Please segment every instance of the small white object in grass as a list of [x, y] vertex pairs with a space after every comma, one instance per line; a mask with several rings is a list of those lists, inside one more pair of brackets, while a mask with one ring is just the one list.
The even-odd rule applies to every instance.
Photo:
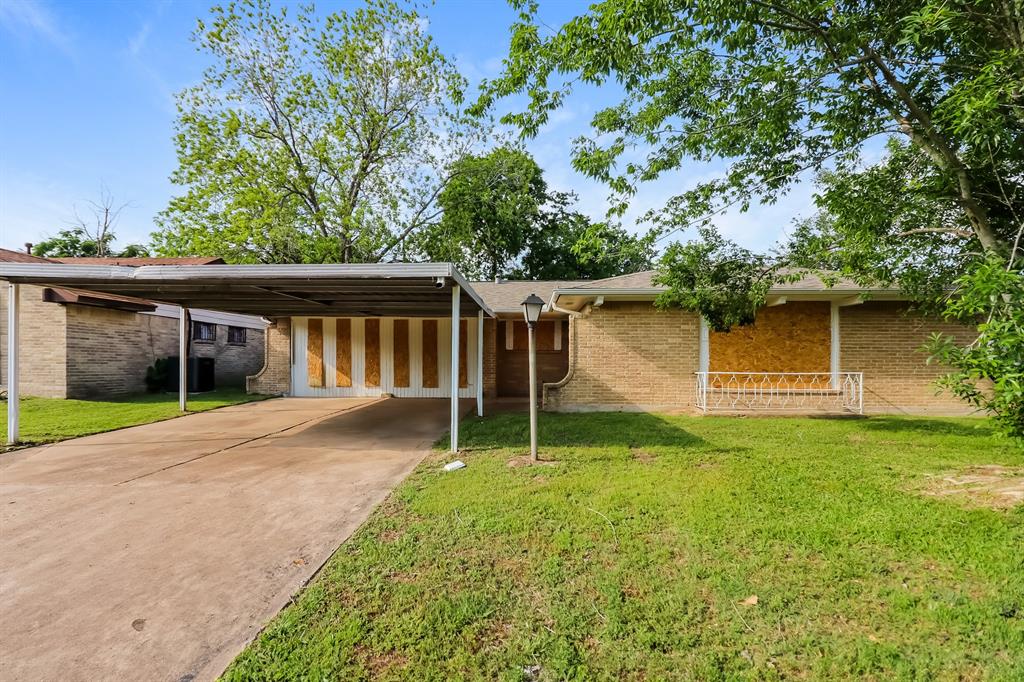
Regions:
[[466, 464], [460, 460], [456, 460], [447, 464], [443, 467], [444, 471], [449, 472], [457, 470], [466, 467]]

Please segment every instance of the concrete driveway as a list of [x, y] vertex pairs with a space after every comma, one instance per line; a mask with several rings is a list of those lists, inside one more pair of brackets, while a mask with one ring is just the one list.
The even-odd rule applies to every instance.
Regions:
[[0, 680], [197, 680], [214, 678], [420, 460], [449, 424], [448, 400], [275, 399], [0, 455]]

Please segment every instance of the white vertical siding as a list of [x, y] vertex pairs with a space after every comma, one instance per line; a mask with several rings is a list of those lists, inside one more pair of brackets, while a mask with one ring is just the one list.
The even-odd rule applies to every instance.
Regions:
[[[410, 387], [394, 387], [395, 366], [394, 361], [394, 318], [380, 318], [381, 387], [365, 387], [365, 318], [351, 318], [352, 356], [352, 387], [337, 387], [335, 366], [336, 352], [336, 318], [324, 318], [324, 357], [326, 380], [324, 388], [313, 388], [308, 385], [307, 366], [308, 317], [292, 318], [293, 342], [292, 386], [295, 396], [322, 397], [372, 396], [390, 393], [398, 397], [449, 397], [451, 377], [450, 336], [451, 318], [438, 318], [437, 358], [438, 362], [438, 388], [422, 388], [423, 318], [409, 318]], [[478, 377], [476, 358], [478, 338], [475, 320], [466, 319], [467, 333], [466, 355], [468, 386], [459, 390], [459, 397], [473, 398]]]

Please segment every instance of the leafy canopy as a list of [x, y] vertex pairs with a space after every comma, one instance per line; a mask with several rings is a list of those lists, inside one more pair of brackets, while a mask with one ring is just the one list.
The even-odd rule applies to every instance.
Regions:
[[176, 144], [179, 165], [171, 179], [186, 190], [160, 215], [154, 241], [161, 254], [215, 254], [237, 262], [330, 262], [377, 261], [401, 256], [407, 237], [439, 217], [436, 200], [447, 179], [447, 167], [478, 142], [487, 125], [460, 113], [465, 81], [432, 41], [417, 13], [388, 0], [372, 0], [364, 7], [320, 17], [311, 6], [273, 8], [268, 0], [244, 0], [212, 8], [209, 21], [200, 21], [193, 37], [199, 50], [213, 59], [200, 84], [179, 93]]
[[470, 277], [489, 279], [504, 277], [519, 279], [588, 279], [608, 277], [651, 268], [655, 235], [633, 236], [618, 226], [592, 222], [586, 215], [574, 210], [576, 196], [548, 189], [542, 170], [528, 153], [516, 148], [500, 147], [484, 155], [468, 155], [451, 165], [451, 178], [438, 199], [444, 214], [437, 224], [424, 231], [417, 243], [418, 249], [430, 259], [453, 262]]

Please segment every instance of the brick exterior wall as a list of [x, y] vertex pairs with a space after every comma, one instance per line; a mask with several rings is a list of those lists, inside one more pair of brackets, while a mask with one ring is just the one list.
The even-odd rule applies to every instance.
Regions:
[[290, 318], [276, 318], [266, 332], [266, 341], [263, 366], [259, 371], [246, 379], [246, 392], [270, 395], [288, 394], [291, 390], [290, 378], [291, 337]]
[[[217, 324], [216, 339], [212, 342], [206, 342], [193, 340], [191, 346], [191, 356], [196, 357], [212, 357], [216, 359], [215, 370], [216, 387], [245, 387], [248, 376], [258, 373], [265, 363], [265, 333], [261, 330], [246, 328], [246, 341], [244, 345], [228, 343], [228, 325]], [[178, 355], [176, 343], [173, 355]], [[178, 326], [174, 323], [175, 331]]]
[[146, 391], [145, 370], [158, 358], [177, 354], [177, 323], [175, 319], [89, 306], [65, 305], [67, 313], [67, 397], [82, 399], [140, 393]]
[[560, 383], [543, 385], [544, 409], [564, 411], [595, 410], [655, 410], [692, 408], [695, 397], [695, 373], [698, 369], [699, 321], [695, 314], [677, 310], [660, 312], [649, 303], [625, 303], [609, 302], [570, 322], [569, 338], [569, 375]]
[[964, 344], [974, 338], [971, 328], [909, 313], [905, 303], [870, 301], [859, 305], [841, 307], [840, 312], [840, 363], [842, 371], [861, 371], [864, 375], [864, 413], [961, 414], [969, 412], [970, 408], [948, 393], [936, 394], [934, 381], [946, 371], [942, 367], [926, 364], [926, 355], [919, 350], [930, 334], [937, 331], [953, 335]]
[[[66, 398], [66, 311], [64, 306], [43, 301], [43, 287], [29, 285], [20, 285], [19, 349], [20, 395], [54, 398]], [[0, 286], [0, 384], [6, 390], [7, 352], [7, 300], [9, 288], [5, 281]]]

